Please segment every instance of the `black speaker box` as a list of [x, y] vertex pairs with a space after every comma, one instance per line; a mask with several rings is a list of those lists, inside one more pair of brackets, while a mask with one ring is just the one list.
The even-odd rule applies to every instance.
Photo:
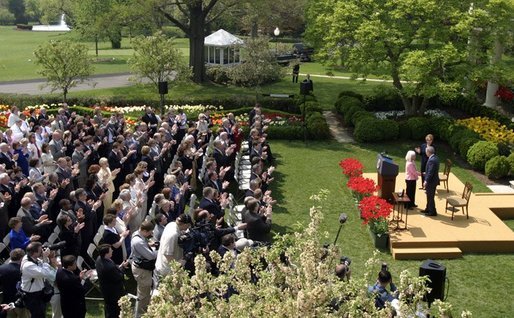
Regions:
[[166, 81], [162, 82], [158, 82], [159, 94], [168, 94], [168, 82]]
[[427, 282], [427, 286], [431, 288], [431, 292], [426, 294], [425, 301], [431, 303], [436, 299], [444, 300], [445, 292], [446, 269], [443, 265], [436, 262], [432, 260], [425, 260], [421, 265], [419, 269], [419, 276], [428, 276], [431, 282]]

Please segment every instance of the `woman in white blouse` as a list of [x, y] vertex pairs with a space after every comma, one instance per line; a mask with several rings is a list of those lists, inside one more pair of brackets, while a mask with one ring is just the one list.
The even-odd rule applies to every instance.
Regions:
[[56, 169], [57, 165], [50, 151], [49, 145], [46, 143], [42, 145], [41, 152], [41, 164], [42, 162], [43, 170], [44, 174], [49, 174], [53, 173]]
[[115, 189], [114, 186], [113, 181], [120, 170], [119, 168], [114, 170], [111, 173], [110, 167], [109, 169], [108, 159], [104, 157], [99, 159], [100, 170], [97, 174], [98, 180], [99, 185], [105, 189], [107, 189], [103, 202], [105, 208], [110, 208], [112, 203], [112, 199], [113, 193]]

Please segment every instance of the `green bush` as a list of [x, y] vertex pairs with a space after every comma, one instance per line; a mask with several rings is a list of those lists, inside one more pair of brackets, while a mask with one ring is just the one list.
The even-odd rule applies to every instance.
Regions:
[[507, 159], [509, 163], [510, 168], [509, 173], [510, 176], [514, 176], [514, 153], [511, 153], [507, 158]]
[[430, 123], [429, 123], [428, 119], [421, 117], [412, 117], [414, 118], [409, 118], [407, 121], [407, 125], [409, 126], [411, 133], [411, 138], [415, 140], [423, 140], [427, 134], [431, 133]]
[[351, 107], [356, 106], [362, 107], [363, 105], [361, 101], [358, 98], [349, 96], [343, 96], [336, 101], [335, 105], [336, 111], [344, 117], [345, 117], [346, 113]]
[[304, 134], [302, 126], [298, 125], [299, 126], [270, 126], [266, 132], [268, 139], [279, 140], [301, 140], [304, 138]]
[[364, 96], [356, 92], [352, 91], [343, 91], [339, 93], [338, 98], [339, 99], [345, 96], [348, 97], [354, 97], [358, 99], [362, 102], [364, 101]]
[[343, 118], [343, 123], [345, 126], [349, 126], [352, 125], [353, 119], [354, 114], [360, 111], [365, 111], [364, 108], [361, 107], [356, 105], [353, 105], [347, 110], [344, 117]]
[[484, 170], [486, 162], [490, 159], [499, 155], [497, 146], [494, 143], [486, 141], [479, 141], [470, 147], [467, 154], [467, 159], [468, 161], [474, 169], [482, 171]]
[[431, 128], [432, 134], [438, 138], [444, 140], [444, 141], [448, 141], [450, 133], [450, 128], [453, 124], [454, 120], [449, 118], [431, 117], [429, 120], [429, 124]]
[[307, 103], [301, 110], [302, 115], [305, 112], [306, 115], [315, 112], [319, 112], [319, 113], [323, 112], [323, 109], [319, 104], [315, 103]]
[[355, 126], [356, 126], [357, 122], [361, 120], [363, 118], [375, 118], [374, 114], [370, 112], [364, 110], [360, 110], [356, 112], [355, 112], [352, 117], [352, 125]]
[[511, 150], [508, 144], [506, 143], [501, 142], [497, 144], [497, 146], [499, 151], [499, 155], [504, 156], [509, 156], [511, 152]]
[[403, 103], [398, 93], [395, 89], [381, 87], [371, 95], [365, 97], [364, 102], [364, 108], [369, 111], [380, 111], [403, 110], [404, 108]]
[[[477, 141], [481, 139], [479, 134], [463, 126], [456, 126], [452, 133], [448, 142], [454, 151], [457, 152], [467, 154], [467, 152], [461, 152], [460, 147], [463, 142], [467, 140], [475, 140]], [[467, 149], [475, 143], [467, 142]]]
[[0, 25], [10, 25], [14, 24], [15, 20], [16, 20], [14, 14], [13, 14], [6, 8], [0, 8]]
[[318, 112], [313, 112], [306, 120], [306, 125], [309, 139], [319, 140], [326, 139], [330, 138], [330, 131], [327, 123], [325, 119], [322, 114]]
[[211, 66], [207, 66], [206, 69], [206, 77], [211, 81], [215, 83], [222, 84], [224, 85], [229, 83], [230, 79], [228, 69], [226, 66], [221, 66], [213, 65]]
[[[461, 157], [466, 159], [467, 158], [467, 154], [469, 150], [470, 147], [482, 139], [478, 138], [475, 138], [471, 137], [471, 138], [464, 139], [460, 142], [458, 150], [458, 153], [459, 153]], [[457, 151], [456, 149], [455, 149], [454, 150], [456, 153]]]
[[375, 118], [369, 118], [365, 117], [358, 121], [355, 127], [354, 134], [355, 139], [360, 142], [376, 142], [392, 140], [397, 139], [399, 131], [399, 126], [397, 122], [390, 120], [382, 120]]
[[504, 156], [496, 156], [488, 160], [485, 166], [485, 173], [488, 178], [497, 179], [499, 179], [505, 177], [509, 174], [510, 168], [509, 160]]
[[407, 121], [403, 121], [399, 122], [399, 138], [404, 140], [408, 140], [413, 139], [412, 137], [412, 133], [411, 128]]

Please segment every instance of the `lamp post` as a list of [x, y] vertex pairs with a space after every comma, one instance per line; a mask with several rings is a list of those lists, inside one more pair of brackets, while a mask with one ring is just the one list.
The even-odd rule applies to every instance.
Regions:
[[278, 54], [278, 37], [280, 34], [280, 30], [277, 26], [274, 31], [274, 33], [276, 40], [276, 54]]

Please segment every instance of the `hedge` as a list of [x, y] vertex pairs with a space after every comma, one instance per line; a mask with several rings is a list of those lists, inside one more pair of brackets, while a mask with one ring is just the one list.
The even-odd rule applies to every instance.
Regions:
[[356, 106], [361, 107], [364, 105], [363, 104], [358, 98], [349, 96], [343, 96], [337, 100], [335, 104], [335, 108], [338, 113], [345, 117], [346, 113], [351, 107]]
[[394, 121], [387, 119], [383, 120], [375, 118], [365, 117], [356, 123], [354, 133], [354, 137], [357, 141], [362, 142], [376, 142], [392, 140], [398, 138], [399, 129], [399, 125]]
[[[299, 98], [289, 99], [279, 99], [260, 96], [257, 98], [253, 96], [243, 95], [233, 95], [229, 97], [218, 97], [214, 96], [210, 98], [190, 98], [184, 97], [171, 100], [167, 104], [180, 105], [196, 105], [200, 104], [205, 105], [223, 106], [225, 110], [235, 109], [243, 107], [253, 107], [257, 101], [264, 108], [288, 112], [296, 114], [300, 113]], [[91, 106], [102, 103], [107, 105], [124, 106], [137, 106], [148, 105], [158, 109], [160, 105], [160, 101], [156, 98], [155, 100], [141, 99], [129, 99], [124, 96], [115, 96], [101, 100], [95, 97], [90, 97], [68, 98], [67, 104], [73, 105]], [[11, 105], [17, 105], [22, 108], [29, 105], [50, 104], [57, 104], [62, 102], [61, 98], [57, 96], [50, 96], [46, 97], [21, 94], [0, 94], [0, 104]]]

